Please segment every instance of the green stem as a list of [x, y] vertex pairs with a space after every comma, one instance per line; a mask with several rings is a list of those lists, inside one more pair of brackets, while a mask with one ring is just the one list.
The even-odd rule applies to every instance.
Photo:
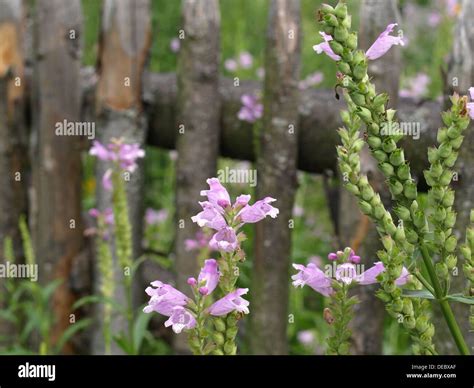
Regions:
[[435, 294], [435, 298], [439, 303], [445, 320], [452, 336], [458, 348], [459, 352], [463, 355], [469, 355], [470, 353], [461, 331], [450, 306], [443, 292], [427, 249], [425, 245], [422, 243], [420, 248], [425, 266], [426, 266]]

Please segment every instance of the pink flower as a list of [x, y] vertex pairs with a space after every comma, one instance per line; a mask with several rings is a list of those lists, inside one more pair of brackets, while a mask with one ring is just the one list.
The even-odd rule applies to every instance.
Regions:
[[224, 67], [227, 71], [231, 72], [235, 72], [238, 68], [238, 64], [236, 60], [234, 59], [226, 59], [224, 63]]
[[303, 345], [308, 346], [313, 344], [315, 339], [314, 333], [312, 331], [308, 330], [304, 330], [299, 332], [298, 331], [297, 337], [298, 341]]
[[337, 280], [346, 284], [347, 285], [351, 284], [353, 281], [357, 281], [357, 271], [355, 265], [351, 263], [345, 263], [340, 265], [338, 265], [335, 274], [336, 281]]
[[447, 12], [449, 16], [453, 17], [459, 14], [460, 10], [461, 6], [460, 8], [459, 0], [446, 0], [446, 6]]
[[366, 55], [369, 60], [374, 60], [379, 58], [385, 54], [393, 45], [400, 45], [404, 46], [405, 43], [402, 37], [398, 36], [394, 36], [388, 35], [393, 31], [394, 27], [398, 25], [397, 23], [393, 23], [388, 25], [386, 29], [379, 36], [369, 49], [367, 50]]
[[110, 191], [113, 189], [112, 181], [111, 179], [112, 171], [111, 169], [107, 169], [102, 178], [102, 185], [105, 190]]
[[180, 41], [179, 39], [175, 37], [176, 38], [171, 39], [170, 44], [170, 48], [173, 53], [177, 53], [180, 49]]
[[260, 67], [256, 70], [256, 74], [258, 78], [258, 79], [262, 80], [263, 79], [265, 75], [265, 71], [264, 68]]
[[226, 189], [225, 189], [217, 178], [208, 178], [207, 182], [211, 190], [202, 190], [200, 193], [201, 196], [207, 196], [209, 202], [213, 205], [223, 209], [231, 205], [231, 202], [229, 194]]
[[232, 252], [236, 250], [239, 244], [237, 238], [236, 234], [233, 228], [229, 227], [224, 227], [217, 232], [210, 240], [209, 245], [212, 249], [217, 251]]
[[196, 325], [196, 321], [193, 315], [187, 310], [181, 306], [177, 306], [173, 308], [169, 318], [165, 323], [165, 327], [172, 326], [172, 330], [177, 334], [181, 333], [185, 329], [193, 329]]
[[238, 213], [238, 217], [245, 223], [254, 223], [258, 222], [263, 219], [268, 215], [272, 218], [276, 218], [279, 213], [278, 209], [269, 204], [277, 200], [271, 197], [267, 197], [262, 200], [257, 201], [251, 206], [247, 205]]
[[89, 151], [89, 155], [95, 156], [99, 159], [103, 161], [108, 161], [112, 160], [112, 153], [103, 145], [98, 141], [94, 139], [93, 144], [93, 145]]
[[200, 272], [198, 279], [198, 284], [200, 287], [205, 289], [203, 295], [207, 295], [213, 292], [217, 286], [219, 281], [220, 275], [217, 262], [215, 259], [209, 259], [204, 261], [204, 265]]
[[292, 276], [293, 286], [298, 287], [302, 287], [307, 285], [317, 292], [325, 296], [330, 296], [334, 292], [331, 286], [331, 279], [320, 269], [313, 263], [309, 263], [306, 267], [300, 264], [293, 264], [294, 268], [300, 272]]
[[323, 51], [327, 55], [332, 59], [336, 61], [340, 60], [341, 58], [340, 56], [334, 53], [328, 42], [332, 41], [333, 40], [332, 36], [327, 34], [323, 32], [319, 32], [319, 34], [323, 37], [324, 41], [324, 42], [321, 43], [313, 46], [313, 50], [316, 51], [317, 54], [321, 54]]
[[[367, 285], [371, 284], [378, 283], [377, 277], [385, 270], [384, 264], [380, 261], [373, 264], [375, 265], [373, 266], [361, 274], [357, 278], [357, 282], [362, 285]], [[402, 272], [399, 278], [395, 282], [396, 285], [401, 286], [407, 283], [409, 279], [409, 273], [407, 269], [403, 266]]]
[[168, 215], [168, 210], [166, 209], [157, 210], [150, 208], [148, 208], [145, 213], [145, 221], [147, 225], [155, 225], [159, 224], [163, 222], [167, 219]]
[[249, 94], [245, 94], [241, 96], [242, 106], [237, 115], [239, 120], [248, 122], [253, 123], [262, 117], [263, 113], [263, 104], [259, 103], [257, 97], [254, 95]]
[[472, 101], [466, 104], [468, 105], [466, 105], [470, 118], [474, 120], [474, 87], [470, 87], [469, 90], [471, 100]]
[[245, 52], [240, 53], [239, 57], [239, 61], [240, 65], [243, 69], [248, 69], [251, 67], [252, 67], [253, 62], [253, 58], [251, 54], [249, 52], [243, 51]]
[[435, 11], [433, 11], [429, 13], [428, 18], [428, 24], [430, 27], [434, 27], [438, 26], [441, 20], [441, 16], [439, 12]]
[[250, 195], [241, 195], [237, 197], [235, 202], [233, 206], [233, 210], [238, 210], [248, 205], [249, 201], [250, 201], [251, 197]]
[[186, 239], [184, 243], [185, 243], [185, 250], [188, 251], [203, 249], [208, 247], [211, 236], [210, 236], [200, 230], [196, 232], [195, 239]]
[[93, 208], [89, 210], [89, 215], [94, 218], [96, 219], [103, 218], [105, 224], [108, 225], [113, 225], [114, 223], [114, 216], [113, 211], [110, 207], [106, 209], [102, 212], [95, 208]]
[[191, 218], [192, 221], [196, 223], [201, 227], [208, 227], [217, 230], [224, 228], [227, 224], [224, 218], [218, 209], [221, 207], [217, 207], [210, 202], [209, 201], [199, 202], [199, 203], [204, 210]]
[[348, 260], [348, 261], [352, 263], [356, 264], [360, 263], [361, 259], [360, 256], [356, 255], [354, 251], [352, 249], [349, 255]]
[[304, 90], [308, 88], [309, 87], [315, 86], [319, 84], [323, 81], [324, 77], [323, 73], [319, 72], [316, 72], [309, 75], [303, 80], [302, 79], [299, 83], [299, 88], [300, 90]]
[[332, 252], [328, 254], [328, 260], [335, 261], [339, 259], [337, 258], [339, 258], [337, 254], [333, 252]]
[[219, 300], [209, 307], [208, 311], [210, 315], [217, 316], [222, 316], [234, 311], [240, 312], [248, 315], [249, 311], [248, 306], [249, 306], [249, 302], [240, 296], [247, 294], [249, 288], [239, 288]]
[[146, 313], [150, 313], [153, 311], [157, 312], [163, 315], [169, 316], [173, 313], [173, 309], [177, 306], [184, 306], [189, 302], [189, 298], [178, 290], [168, 284], [163, 283], [160, 281], [155, 281], [151, 283], [151, 287], [147, 287], [145, 291], [150, 297], [148, 304], [143, 311]]
[[399, 95], [402, 97], [407, 97], [418, 98], [423, 97], [426, 93], [430, 82], [430, 78], [427, 74], [423, 73], [418, 73], [415, 77], [409, 80], [410, 87], [399, 91]]
[[136, 160], [145, 156], [145, 151], [140, 148], [139, 144], [131, 144], [121, 143], [118, 147], [117, 153], [117, 157], [120, 164], [121, 168], [127, 171], [132, 172], [136, 169], [137, 165]]

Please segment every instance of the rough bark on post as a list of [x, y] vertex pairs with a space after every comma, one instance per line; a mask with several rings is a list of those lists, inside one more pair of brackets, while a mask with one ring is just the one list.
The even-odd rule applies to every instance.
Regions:
[[[472, 21], [474, 17], [474, 1], [464, 0], [461, 4], [461, 12], [455, 30], [446, 83], [446, 105], [449, 106], [448, 97], [454, 92], [464, 95], [468, 95], [468, 88], [474, 85], [474, 30]], [[470, 210], [474, 208], [474, 126], [472, 123], [466, 131], [464, 141], [459, 154], [459, 158], [454, 170], [458, 174], [459, 180], [452, 183], [456, 191], [455, 207], [457, 212], [456, 234], [459, 238], [460, 243], [464, 242], [466, 229], [469, 224], [469, 218]], [[435, 337], [437, 349], [440, 354], [456, 354], [457, 350], [440, 311], [436, 311], [436, 333]], [[469, 331], [468, 317], [469, 313], [468, 305], [457, 303], [451, 303], [452, 308], [470, 349], [474, 347], [474, 334]], [[463, 259], [459, 254], [457, 267], [458, 275], [452, 277], [451, 293], [464, 292], [466, 285], [462, 269]]]
[[[151, 42], [150, 0], [107, 0], [103, 3], [98, 61], [98, 83], [96, 91], [97, 137], [101, 143], [106, 144], [114, 138], [122, 138], [128, 143], [138, 143], [142, 148], [146, 137], [145, 119], [142, 107], [142, 80]], [[126, 180], [129, 216], [132, 228], [132, 251], [133, 259], [138, 258], [141, 252], [143, 203], [143, 170], [141, 162], [138, 168], [130, 175], [130, 179]], [[96, 169], [97, 191], [97, 206], [101, 211], [111, 207], [111, 193], [103, 188], [100, 183], [103, 175], [108, 167], [106, 163], [97, 161]], [[114, 256], [115, 279], [117, 284], [114, 299], [125, 306], [125, 295], [122, 285], [124, 276], [128, 276], [127, 269], [120, 268]], [[124, 316], [117, 314], [112, 321], [112, 331], [115, 333], [128, 331], [128, 324]], [[93, 339], [92, 352], [97, 354], [104, 353], [102, 330], [98, 329]], [[143, 290], [138, 288], [141, 283], [137, 272], [133, 281], [133, 298], [136, 305], [143, 299]], [[96, 267], [95, 274], [95, 286], [97, 290], [100, 283], [100, 275]], [[113, 355], [121, 352], [115, 344], [112, 348]]]
[[255, 252], [251, 295], [252, 303], [251, 323], [252, 333], [250, 338], [251, 352], [255, 354], [287, 354], [288, 295], [289, 291], [289, 270], [291, 247], [291, 222], [294, 199], [297, 183], [298, 107], [298, 85], [300, 65], [300, 2], [291, 0], [272, 0], [269, 13], [266, 44], [263, 124], [258, 134], [259, 148], [257, 158], [258, 182], [256, 192], [258, 198], [269, 196], [277, 199], [276, 206], [281, 210], [277, 218], [260, 222], [256, 225]]
[[39, 267], [39, 279], [44, 283], [56, 278], [64, 280], [53, 297], [53, 309], [56, 321], [52, 336], [53, 343], [69, 325], [69, 317], [74, 296], [69, 288], [68, 279], [72, 263], [83, 247], [83, 230], [81, 216], [81, 179], [80, 136], [66, 136], [56, 133], [55, 126], [65, 120], [71, 124], [79, 120], [81, 100], [81, 79], [80, 75], [81, 57], [82, 16], [79, 0], [64, 1], [60, 0], [37, 0], [36, 5], [35, 61], [33, 89], [33, 120], [35, 127], [32, 154], [33, 187], [31, 191], [31, 224], [35, 249]]
[[[194, 237], [198, 227], [189, 219], [199, 211], [199, 192], [207, 187], [206, 179], [215, 176], [216, 172], [219, 138], [220, 99], [218, 90], [219, 74], [219, 52], [220, 16], [218, 0], [182, 0], [182, 31], [184, 35], [178, 61], [178, 83], [177, 118], [174, 129], [177, 134], [176, 148], [178, 152], [176, 192], [176, 259], [177, 287], [183, 291], [189, 288], [186, 284], [186, 279], [196, 274], [197, 266], [195, 254], [185, 250], [185, 240]], [[184, 337], [179, 337], [175, 344], [177, 352], [184, 352], [186, 348], [183, 343]]]
[[[0, 215], [0, 257], [3, 257], [4, 239], [9, 236], [13, 242], [16, 259], [21, 261], [21, 240], [18, 227], [18, 221], [21, 214], [25, 214], [27, 210], [26, 184], [27, 176], [27, 140], [25, 123], [24, 84], [24, 56], [23, 49], [24, 11], [20, 0], [0, 0], [0, 136], [1, 140], [0, 145]], [[0, 337], [8, 338], [11, 327], [3, 320], [0, 324]], [[0, 279], [0, 292], [3, 292], [2, 279]], [[4, 306], [0, 305], [0, 309]]]
[[[352, 194], [341, 188], [340, 197], [339, 224], [341, 247], [349, 245], [362, 257], [362, 262], [366, 268], [370, 267], [377, 259], [376, 253], [381, 247], [376, 229], [368, 217], [361, 213], [358, 207], [358, 202]], [[355, 307], [356, 313], [352, 322], [353, 336], [353, 351], [357, 354], [382, 354], [384, 308], [383, 303], [376, 297], [374, 293], [378, 286], [369, 286], [359, 287], [356, 292], [361, 302]], [[363, 0], [360, 11], [360, 31], [359, 36], [360, 48], [366, 51], [389, 23], [398, 22], [400, 18], [397, 8], [397, 0], [381, 1]], [[393, 48], [384, 57], [369, 64], [369, 74], [374, 77], [374, 82], [378, 92], [387, 92], [390, 97], [390, 107], [395, 108], [398, 96], [401, 51]], [[374, 187], [380, 194], [383, 201], [387, 205], [390, 201], [383, 175], [378, 169], [377, 164], [366, 147], [361, 152], [361, 171], [366, 174]]]

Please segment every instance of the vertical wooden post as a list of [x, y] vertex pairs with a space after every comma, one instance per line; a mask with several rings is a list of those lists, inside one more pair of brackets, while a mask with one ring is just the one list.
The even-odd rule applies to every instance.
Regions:
[[298, 83], [300, 71], [300, 2], [295, 0], [272, 0], [269, 13], [266, 43], [263, 126], [259, 135], [259, 149], [257, 159], [258, 182], [257, 187], [257, 198], [271, 196], [277, 199], [275, 205], [281, 211], [276, 219], [262, 221], [256, 226], [255, 257], [251, 294], [252, 304], [251, 318], [252, 334], [250, 338], [251, 350], [253, 354], [287, 354], [287, 338], [289, 279], [289, 266], [291, 246], [291, 220], [296, 186], [297, 158], [298, 106]]
[[67, 284], [72, 261], [80, 252], [83, 246], [83, 230], [81, 216], [81, 179], [80, 136], [56, 135], [55, 126], [65, 120], [72, 123], [79, 121], [81, 98], [81, 90], [80, 79], [82, 23], [80, 0], [37, 0], [36, 5], [35, 62], [33, 92], [33, 121], [35, 126], [32, 150], [33, 187], [31, 193], [31, 224], [39, 270], [40, 281], [46, 282], [59, 277], [63, 282], [54, 295], [53, 307], [57, 323], [53, 333], [53, 342], [69, 325], [69, 317], [73, 296]]
[[[341, 248], [350, 245], [362, 258], [362, 262], [367, 269], [377, 260], [376, 253], [381, 247], [376, 229], [368, 217], [360, 212], [357, 201], [353, 195], [341, 187], [340, 196], [339, 223], [340, 239]], [[361, 302], [356, 308], [356, 313], [352, 323], [353, 333], [353, 352], [357, 354], [382, 354], [384, 307], [381, 301], [375, 297], [374, 292], [378, 286], [367, 286], [358, 288], [357, 294]], [[361, 4], [360, 17], [360, 48], [367, 50], [389, 23], [399, 22], [400, 18], [396, 0], [392, 0], [384, 2], [365, 0]], [[374, 77], [374, 82], [378, 92], [387, 92], [390, 97], [389, 107], [395, 108], [398, 97], [401, 53], [399, 49], [391, 49], [384, 57], [369, 63], [369, 74]], [[366, 147], [361, 153], [361, 168], [380, 195], [387, 206], [390, 200], [384, 177], [378, 169], [377, 164]]]
[[[186, 279], [190, 276], [195, 276], [197, 266], [195, 254], [186, 251], [184, 241], [195, 236], [198, 227], [189, 219], [199, 211], [200, 190], [207, 188], [206, 179], [215, 176], [218, 152], [220, 100], [218, 91], [219, 69], [220, 14], [218, 0], [182, 0], [182, 31], [183, 37], [178, 62], [178, 116], [176, 127], [178, 132], [177, 147], [178, 152], [176, 194], [176, 261], [177, 285], [182, 290], [187, 290]], [[178, 338], [176, 348], [178, 352], [184, 351], [185, 347]]]
[[[12, 238], [17, 261], [21, 258], [21, 241], [18, 226], [19, 215], [27, 212], [26, 183], [28, 173], [25, 169], [27, 162], [27, 140], [24, 115], [24, 82], [24, 58], [23, 47], [24, 13], [21, 1], [13, 0], [0, 0], [0, 140], [0, 246], [0, 257], [3, 257], [3, 244], [6, 237]], [[0, 325], [0, 336], [8, 336], [9, 326], [3, 322]], [[0, 293], [4, 290], [0, 287]], [[1, 286], [3, 279], [0, 279]]]
[[[474, 86], [474, 31], [472, 21], [474, 17], [474, 1], [464, 0], [461, 4], [461, 12], [454, 32], [453, 47], [450, 57], [446, 83], [446, 105], [450, 107], [449, 96], [454, 92], [467, 96], [469, 87]], [[457, 212], [457, 221], [455, 226], [460, 243], [464, 243], [466, 228], [469, 224], [470, 210], [474, 208], [474, 125], [471, 123], [465, 134], [464, 141], [459, 154], [459, 158], [454, 170], [458, 176], [458, 181], [453, 180], [453, 186], [456, 191], [455, 207]], [[437, 349], [440, 354], [458, 354], [457, 350], [440, 311], [435, 311], [436, 325], [436, 333], [435, 337]], [[469, 313], [468, 305], [453, 302], [452, 308], [470, 349], [474, 346], [474, 334], [470, 331], [468, 319]], [[463, 261], [462, 257], [458, 255], [457, 276], [452, 276], [451, 293], [463, 292], [466, 285], [462, 269]]]
[[[146, 135], [146, 125], [142, 105], [142, 78], [151, 42], [150, 0], [105, 0], [103, 4], [99, 52], [98, 73], [99, 78], [96, 97], [97, 108], [98, 140], [106, 145], [113, 138], [123, 137], [127, 143], [138, 143], [143, 147]], [[143, 169], [141, 163], [138, 169], [131, 175], [127, 185], [129, 212], [133, 236], [133, 258], [135, 259], [140, 255], [141, 247], [143, 204]], [[98, 160], [97, 165], [97, 205], [101, 211], [111, 207], [111, 193], [105, 190], [100, 183], [108, 165]], [[113, 297], [120, 303], [126, 301], [122, 285], [125, 269], [119, 268], [115, 260], [116, 295]], [[93, 353], [99, 354], [104, 352], [102, 332], [99, 327], [93, 340]], [[122, 315], [117, 315], [113, 320], [113, 329], [115, 333], [122, 331], [127, 332], [127, 322]], [[138, 303], [143, 297], [143, 289], [139, 288], [141, 284], [138, 274], [134, 280], [134, 300]], [[95, 285], [99, 288], [100, 276], [96, 268]], [[113, 346], [112, 353], [121, 353], [117, 346]]]

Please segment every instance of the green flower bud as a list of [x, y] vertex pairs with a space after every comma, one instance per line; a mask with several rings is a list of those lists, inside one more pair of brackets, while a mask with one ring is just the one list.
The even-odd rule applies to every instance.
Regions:
[[403, 164], [397, 168], [397, 176], [403, 181], [410, 179], [410, 170], [408, 165], [407, 164]]
[[359, 195], [360, 192], [358, 187], [355, 185], [350, 183], [346, 183], [345, 188], [351, 193], [355, 195]]
[[471, 260], [471, 257], [472, 253], [470, 248], [466, 245], [462, 245], [460, 249], [462, 255], [466, 260], [467, 261]]
[[355, 153], [351, 153], [348, 158], [348, 162], [351, 167], [354, 167], [358, 165], [360, 161], [359, 155]]
[[335, 10], [335, 15], [340, 19], [345, 19], [347, 16], [347, 8], [346, 4], [340, 2], [336, 5]]
[[474, 224], [474, 210], [473, 208], [470, 212], [470, 222]]
[[373, 152], [373, 155], [378, 162], [381, 163], [385, 162], [388, 158], [387, 154], [382, 150], [377, 150]]
[[364, 63], [360, 63], [356, 65], [353, 70], [353, 75], [356, 80], [362, 80], [367, 74], [367, 65]]
[[449, 140], [447, 134], [447, 129], [445, 128], [441, 128], [438, 130], [437, 137], [437, 142], [441, 144], [442, 143], [447, 142], [445, 141]]
[[446, 236], [444, 232], [440, 230], [435, 230], [434, 233], [434, 238], [437, 243], [441, 245], [445, 243], [446, 239]]
[[446, 126], [450, 126], [453, 122], [452, 117], [452, 115], [450, 111], [446, 112], [442, 112], [442, 119], [444, 123]]
[[364, 121], [371, 121], [372, 119], [371, 113], [368, 109], [359, 106], [357, 109], [357, 113], [360, 118]]
[[446, 216], [446, 209], [442, 207], [438, 207], [434, 213], [433, 216], [436, 221], [440, 223], [441, 222], [445, 220]]
[[452, 149], [457, 150], [461, 147], [464, 137], [465, 136], [460, 136], [450, 141], [450, 146], [451, 144]]
[[335, 54], [342, 55], [343, 51], [344, 50], [342, 45], [336, 41], [335, 40], [331, 40], [330, 42], [329, 40], [329, 44], [331, 48]]
[[416, 213], [418, 211], [419, 207], [419, 206], [416, 200], [412, 201], [412, 202], [410, 206], [410, 211], [412, 215]]
[[213, 323], [215, 328], [218, 332], [224, 332], [226, 329], [226, 325], [223, 319], [219, 318], [215, 318]]
[[371, 186], [369, 185], [362, 187], [362, 189], [361, 194], [363, 199], [367, 201], [370, 201], [374, 195], [374, 192]]
[[447, 252], [451, 253], [455, 251], [457, 244], [457, 239], [455, 236], [451, 235], [446, 240], [444, 245]]
[[434, 325], [430, 324], [429, 324], [427, 329], [426, 330], [423, 334], [423, 336], [427, 336], [426, 337], [431, 339], [433, 337], [435, 333], [435, 329]]
[[443, 168], [441, 164], [442, 163], [437, 162], [433, 164], [432, 163], [430, 170], [431, 176], [436, 179], [438, 179], [441, 175], [443, 172]]
[[420, 315], [416, 320], [416, 330], [420, 333], [421, 333], [425, 332], [428, 328], [429, 327], [428, 318], [426, 315]]
[[444, 221], [444, 226], [449, 229], [454, 227], [456, 220], [456, 213], [452, 211], [448, 211], [446, 217]]
[[382, 219], [384, 217], [385, 213], [384, 207], [381, 205], [377, 205], [379, 206], [374, 207], [374, 217], [377, 219]]
[[391, 109], [387, 109], [386, 113], [387, 121], [392, 121], [395, 115], [396, 111], [397, 110]]
[[372, 207], [368, 202], [361, 200], [360, 202], [359, 200], [359, 205], [362, 212], [367, 215], [371, 215], [372, 211]]
[[[406, 297], [403, 301], [403, 310], [402, 310], [405, 315], [409, 315], [409, 316], [413, 315], [413, 305], [411, 300], [407, 298]], [[416, 323], [415, 324], [416, 326]]]
[[401, 243], [406, 240], [405, 231], [404, 233], [404, 228], [397, 227], [397, 229], [394, 237], [397, 242]]
[[447, 278], [448, 274], [448, 268], [446, 264], [441, 262], [437, 262], [435, 266], [436, 273], [439, 278], [444, 279], [442, 278]]
[[447, 135], [449, 139], [455, 139], [459, 136], [461, 135], [461, 130], [457, 127], [453, 125], [452, 125], [448, 128], [447, 133]]
[[219, 332], [214, 332], [212, 335], [213, 341], [217, 344], [215, 345], [221, 346], [224, 344], [225, 340], [223, 333]]
[[404, 194], [407, 199], [415, 199], [417, 196], [417, 189], [416, 184], [412, 181], [407, 181], [406, 183], [405, 181]]
[[228, 355], [235, 355], [237, 350], [236, 346], [233, 341], [226, 341], [224, 345], [224, 353]]
[[453, 151], [444, 161], [444, 163], [447, 167], [452, 168], [455, 164], [457, 160], [458, 156], [458, 152]]
[[381, 240], [384, 247], [387, 252], [391, 252], [393, 248], [393, 241], [391, 237], [387, 236], [383, 236]]
[[452, 189], [448, 189], [444, 194], [442, 201], [443, 206], [448, 207], [449, 207], [453, 206], [455, 197], [455, 194], [453, 190]]
[[413, 213], [412, 219], [414, 224], [417, 228], [422, 229], [425, 227], [426, 223], [425, 217], [421, 211], [419, 211], [414, 214]]
[[439, 160], [438, 153], [438, 152], [437, 148], [431, 147], [428, 150], [428, 159], [430, 163], [431, 165]]
[[380, 129], [378, 125], [375, 123], [370, 123], [372, 124], [368, 125], [368, 131], [370, 135], [378, 135], [380, 133]]
[[397, 149], [393, 151], [393, 152], [390, 156], [390, 163], [394, 166], [398, 166], [405, 162], [404, 154], [402, 149]]
[[433, 187], [430, 191], [430, 192], [432, 196], [436, 201], [440, 201], [443, 199], [446, 192], [446, 191], [444, 188], [440, 187]]
[[410, 211], [406, 207], [400, 206], [396, 208], [395, 211], [399, 218], [404, 221], [409, 221], [411, 218]]
[[381, 147], [382, 143], [379, 137], [374, 136], [370, 136], [367, 138], [367, 142], [372, 149], [377, 149]]
[[406, 237], [408, 242], [412, 244], [416, 244], [418, 241], [418, 236], [416, 232], [414, 230], [410, 229], [406, 229], [405, 232]]
[[433, 176], [431, 172], [427, 170], [426, 169], [423, 173], [423, 174], [425, 178], [426, 183], [431, 187], [433, 187], [437, 185], [437, 181]]
[[188, 339], [188, 343], [191, 348], [194, 349], [199, 349], [200, 347], [200, 342], [197, 336], [193, 335], [190, 335]]
[[396, 234], [397, 230], [397, 228], [394, 224], [393, 221], [384, 221], [383, 225], [388, 234], [392, 236]]
[[452, 150], [452, 146], [448, 143], [444, 143], [439, 146], [438, 151], [439, 156], [443, 157], [441, 158], [446, 158], [451, 154]]
[[220, 349], [214, 349], [212, 352], [213, 355], [217, 355], [220, 356], [224, 355], [224, 352]]
[[357, 36], [355, 33], [351, 33], [348, 37], [346, 43], [347, 47], [352, 50], [356, 49], [357, 47], [358, 41]]
[[364, 106], [365, 104], [365, 99], [364, 95], [356, 92], [353, 92], [349, 94], [354, 103], [359, 106]]
[[340, 113], [341, 118], [344, 124], [348, 126], [350, 126], [351, 122], [351, 118], [350, 113], [346, 110], [342, 110]]
[[342, 26], [336, 26], [334, 30], [334, 39], [335, 39], [339, 42], [345, 42], [348, 37], [348, 32], [346, 28]]
[[388, 177], [392, 176], [394, 173], [394, 169], [392, 165], [388, 163], [382, 163], [381, 165], [380, 163], [380, 168], [384, 175]]
[[391, 177], [389, 181], [389, 187], [392, 194], [393, 192], [393, 195], [397, 196], [403, 192], [404, 188], [402, 184], [394, 177]]
[[411, 329], [415, 328], [416, 324], [416, 321], [414, 317], [406, 317], [404, 321], [404, 323], [405, 327], [411, 330]]
[[466, 232], [466, 237], [467, 241], [472, 245], [470, 246], [474, 245], [474, 228], [468, 228]]
[[340, 72], [344, 74], [349, 75], [351, 74], [351, 70], [349, 64], [343, 61], [339, 61], [337, 65], [338, 68]]
[[332, 36], [334, 32], [334, 27], [331, 26], [327, 24], [324, 24], [323, 27], [324, 32], [327, 34]]
[[232, 339], [236, 337], [238, 331], [238, 327], [237, 326], [233, 326], [228, 329], [227, 328], [226, 334], [226, 338], [230, 338]]
[[351, 27], [352, 17], [353, 16], [349, 15], [343, 19], [341, 23], [345, 28], [350, 29]]
[[448, 270], [451, 270], [456, 267], [457, 263], [457, 257], [454, 255], [449, 255], [446, 259], [446, 263]]
[[324, 22], [328, 25], [332, 27], [337, 27], [339, 24], [337, 19], [334, 15], [327, 13], [329, 14], [324, 15], [323, 18]]
[[400, 299], [396, 299], [398, 300], [394, 300], [390, 305], [390, 306], [395, 312], [400, 313], [403, 309], [403, 301]]
[[453, 176], [453, 172], [450, 170], [445, 170], [439, 179], [440, 184], [443, 186], [447, 186], [449, 185], [451, 181]]
[[395, 151], [397, 147], [395, 142], [390, 138], [389, 138], [384, 141], [382, 146], [384, 151], [387, 153], [391, 153]]
[[390, 282], [386, 282], [383, 287], [386, 292], [390, 294], [395, 290], [397, 286], [395, 284], [393, 281], [388, 281]]
[[320, 9], [323, 14], [333, 14], [335, 13], [335, 9], [330, 5], [323, 3]]
[[361, 139], [357, 139], [352, 146], [352, 150], [353, 148], [354, 152], [359, 153], [361, 151], [365, 144], [363, 140]]

